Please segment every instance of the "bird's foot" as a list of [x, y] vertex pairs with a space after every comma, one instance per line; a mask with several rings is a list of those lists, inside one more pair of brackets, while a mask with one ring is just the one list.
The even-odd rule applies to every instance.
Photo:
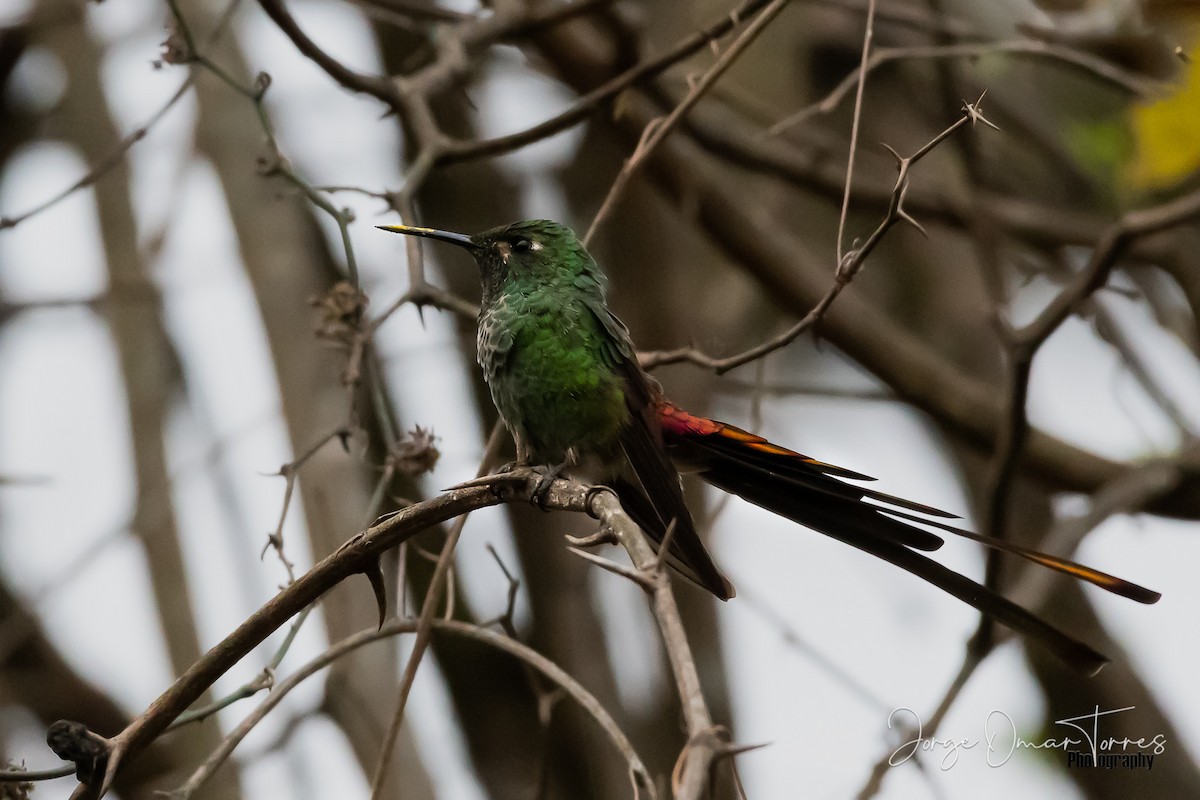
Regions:
[[550, 511], [546, 504], [549, 498], [549, 493], [552, 485], [561, 475], [568, 465], [565, 461], [559, 464], [547, 467], [544, 472], [539, 478], [530, 498], [531, 503], [543, 511]]

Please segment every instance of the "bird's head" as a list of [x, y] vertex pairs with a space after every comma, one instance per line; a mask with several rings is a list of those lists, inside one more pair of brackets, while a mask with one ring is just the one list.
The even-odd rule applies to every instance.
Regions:
[[428, 228], [405, 226], [377, 226], [382, 230], [444, 241], [469, 250], [479, 267], [485, 300], [500, 294], [506, 284], [512, 282], [547, 285], [557, 282], [575, 282], [577, 278], [593, 279], [599, 287], [602, 281], [598, 268], [572, 229], [551, 220], [527, 220], [502, 226], [474, 235], [463, 234]]

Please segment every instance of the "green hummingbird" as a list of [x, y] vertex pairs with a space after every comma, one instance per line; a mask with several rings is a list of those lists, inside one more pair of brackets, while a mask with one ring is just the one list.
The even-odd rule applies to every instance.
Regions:
[[535, 498], [566, 468], [614, 488], [625, 509], [657, 546], [669, 538], [667, 562], [684, 576], [724, 601], [736, 593], [701, 542], [683, 495], [680, 472], [692, 472], [709, 483], [789, 519], [882, 558], [918, 576], [1047, 647], [1071, 665], [1091, 674], [1108, 659], [997, 593], [921, 554], [941, 547], [943, 539], [925, 528], [937, 528], [1019, 556], [1143, 603], [1157, 602], [1159, 593], [1079, 564], [946, 524], [957, 515], [851, 483], [875, 480], [869, 476], [810, 458], [727, 423], [690, 414], [665, 398], [658, 383], [641, 369], [629, 331], [607, 306], [605, 274], [571, 229], [551, 220], [528, 220], [471, 235], [411, 226], [378, 226], [383, 230], [448, 242], [469, 251], [477, 263], [483, 288], [477, 338], [478, 358], [495, 404], [517, 447], [517, 465], [548, 466]]

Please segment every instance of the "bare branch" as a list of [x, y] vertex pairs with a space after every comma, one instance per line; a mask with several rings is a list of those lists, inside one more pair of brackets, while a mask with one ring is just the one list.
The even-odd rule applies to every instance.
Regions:
[[823, 99], [784, 118], [769, 128], [766, 135], [775, 136], [802, 123], [814, 115], [831, 113], [860, 82], [866, 74], [891, 61], [974, 58], [995, 54], [1027, 55], [1057, 61], [1078, 68], [1139, 96], [1154, 94], [1164, 88], [1161, 84], [1127, 72], [1108, 61], [1080, 50], [1031, 39], [1016, 39], [1007, 41], [889, 48], [881, 48], [874, 53], [861, 71], [850, 74]]
[[[456, 621], [433, 619], [428, 624], [433, 630], [470, 639], [508, 653], [519, 659], [566, 692], [594, 719], [628, 764], [636, 788], [646, 792], [651, 799], [657, 796], [649, 773], [630, 741], [600, 702], [581, 685], [550, 660], [507, 635], [497, 634], [482, 627]], [[418, 633], [421, 621], [413, 619], [393, 619], [377, 630], [368, 630], [342, 640], [303, 666], [275, 687], [267, 699], [238, 725], [200, 767], [195, 770], [184, 785], [168, 795], [174, 800], [185, 800], [193, 796], [229, 757], [251, 730], [299, 684], [340, 657], [364, 645], [401, 634]]]
[[581, 97], [570, 108], [550, 119], [517, 133], [472, 142], [454, 141], [447, 144], [438, 158], [438, 164], [449, 164], [469, 159], [506, 154], [546, 138], [583, 121], [603, 103], [613, 98], [629, 86], [657, 75], [725, 35], [737, 25], [738, 21], [754, 13], [767, 4], [768, 0], [744, 0], [739, 6], [703, 29], [685, 38], [665, 53], [628, 69]]
[[[410, 506], [349, 540], [345, 546], [320, 562], [273, 598], [198, 661], [122, 732], [109, 740], [107, 769], [92, 784], [80, 784], [72, 798], [97, 798], [107, 792], [121, 763], [137, 756], [224, 673], [273, 632], [339, 582], [370, 567], [382, 553], [428, 527], [476, 509], [515, 499], [527, 501], [536, 484], [536, 475], [529, 475], [522, 486], [511, 480], [496, 487], [473, 487], [451, 491], [427, 501]], [[577, 484], [556, 480], [547, 499], [547, 506], [561, 510], [586, 511], [588, 489]]]
[[267, 14], [289, 38], [300, 52], [314, 62], [332, 78], [347, 89], [372, 96], [395, 110], [399, 109], [402, 103], [392, 83], [384, 77], [355, 72], [328, 54], [303, 32], [296, 21], [287, 10], [282, 0], [259, 0], [260, 5]]
[[[123, 161], [126, 155], [138, 142], [142, 141], [157, 124], [192, 88], [195, 75], [189, 75], [167, 101], [139, 127], [120, 140], [109, 153], [98, 160], [74, 183], [40, 204], [13, 217], [0, 217], [0, 232], [15, 227], [30, 218], [56, 205], [78, 191], [93, 185], [102, 177]], [[226, 30], [239, 0], [231, 0], [226, 6], [212, 32], [206, 40], [206, 45], [212, 45]], [[76, 14], [65, 6], [64, 19], [55, 20], [54, 24], [73, 22]]]
[[876, 0], [868, 0], [860, 63], [858, 73], [856, 94], [848, 152], [845, 183], [836, 237], [836, 259], [840, 269], [844, 257], [843, 250], [845, 226], [848, 216], [860, 125], [862, 116], [863, 100], [870, 53], [874, 35], [874, 22], [876, 10]]
[[884, 219], [861, 245], [839, 257], [839, 262], [834, 271], [834, 282], [824, 295], [803, 318], [786, 331], [739, 354], [722, 358], [715, 358], [692, 347], [638, 354], [644, 368], [649, 369], [663, 365], [684, 362], [712, 370], [719, 375], [761, 358], [790, 344], [811, 328], [820, 324], [834, 302], [862, 268], [866, 259], [893, 226], [902, 221], [920, 227], [908, 214], [903, 204], [909, 184], [909, 169], [954, 132], [968, 123], [980, 120], [991, 126], [978, 109], [979, 101], [974, 104], [964, 104], [964, 115], [924, 145], [910, 157], [901, 157], [890, 148], [898, 163], [898, 174]]

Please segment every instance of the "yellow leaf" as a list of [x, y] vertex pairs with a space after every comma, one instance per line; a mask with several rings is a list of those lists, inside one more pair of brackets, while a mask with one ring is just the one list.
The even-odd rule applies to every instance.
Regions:
[[1135, 105], [1131, 112], [1131, 124], [1136, 144], [1136, 153], [1128, 164], [1125, 179], [1133, 189], [1148, 190], [1167, 188], [1184, 180], [1200, 168], [1200, 46], [1195, 46], [1186, 58], [1186, 66], [1181, 83], [1173, 93], [1156, 101]]

